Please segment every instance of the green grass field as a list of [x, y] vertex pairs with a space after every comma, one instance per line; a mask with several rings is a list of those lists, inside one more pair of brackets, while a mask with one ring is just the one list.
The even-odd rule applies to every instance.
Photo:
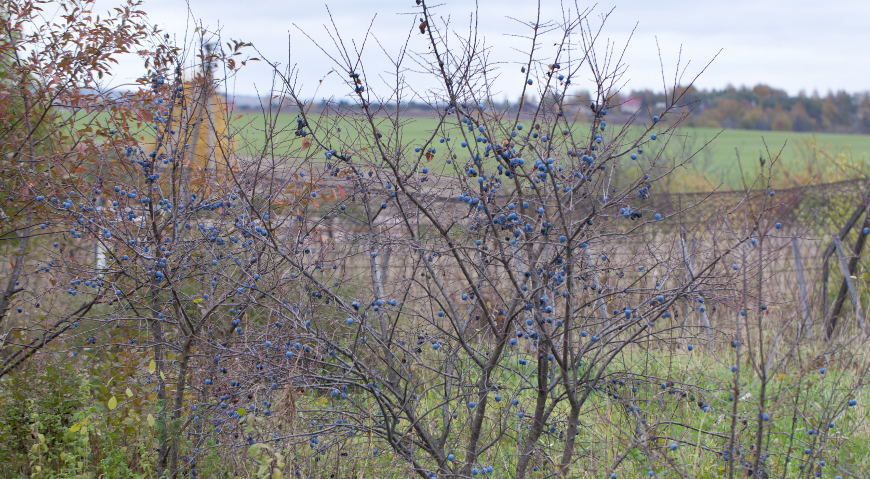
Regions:
[[[766, 159], [779, 156], [779, 179], [783, 181], [787, 175], [797, 182], [802, 179], [817, 182], [832, 181], [839, 178], [824, 178], [825, 175], [835, 176], [846, 172], [839, 169], [846, 165], [866, 165], [870, 160], [870, 135], [861, 135], [744, 130], [725, 130], [686, 127], [679, 130], [680, 138], [674, 138], [672, 149], [676, 153], [678, 143], [685, 141], [687, 151], [695, 150], [713, 140], [706, 148], [693, 158], [691, 166], [712, 184], [722, 183], [726, 188], [742, 188], [738, 156], [747, 181], [759, 171], [759, 158]], [[815, 177], [817, 172], [822, 172], [822, 178]]]
[[[839, 179], [849, 165], [863, 165], [870, 162], [870, 135], [861, 135], [743, 130], [720, 130], [708, 128], [681, 127], [669, 140], [664, 153], [669, 162], [681, 160], [693, 155], [687, 179], [675, 185], [677, 189], [700, 191], [716, 188], [737, 189], [742, 188], [742, 179], [751, 180], [759, 170], [759, 157], [766, 158], [779, 156], [778, 174], [773, 183], [800, 184], [812, 181], [817, 183]], [[262, 148], [267, 128], [260, 114], [246, 114], [234, 123], [245, 144], [253, 148]], [[401, 144], [416, 145], [431, 137], [437, 120], [428, 118], [411, 118], [402, 125]], [[281, 114], [275, 121], [274, 129], [279, 151], [294, 137], [296, 114]], [[442, 136], [451, 136], [455, 142], [460, 138], [458, 127], [438, 132], [434, 145], [440, 153], [447, 150], [436, 140]], [[665, 144], [661, 136], [653, 151]], [[390, 127], [385, 126], [381, 129], [384, 134], [390, 134]], [[320, 127], [337, 127], [341, 125], [331, 123]], [[342, 136], [350, 134], [346, 125]], [[701, 152], [697, 150], [712, 140]]]
[[[658, 140], [645, 147], [647, 159], [664, 147], [663, 156], [669, 164], [691, 158], [688, 168], [679, 170], [677, 177], [681, 178], [668, 184], [673, 192], [708, 191], [716, 188], [742, 189], [744, 181], [750, 184], [760, 169], [759, 158], [778, 158], [773, 184], [778, 187], [835, 181], [851, 176], [857, 168], [870, 163], [870, 135], [789, 132], [681, 127], [669, 138], [661, 134]], [[268, 131], [274, 132], [270, 153], [278, 155], [297, 148], [299, 139], [294, 135], [296, 128], [296, 114], [279, 114], [272, 125], [267, 125], [265, 117], [257, 112], [235, 116], [233, 124], [239, 154], [243, 156], [257, 156], [262, 153]], [[400, 143], [405, 146], [420, 146], [433, 135], [436, 124], [435, 118], [407, 118], [401, 126]], [[323, 118], [325, 123], [315, 126], [318, 133], [328, 128], [334, 132], [342, 126], [341, 136], [345, 144], [354, 137], [353, 128], [346, 123], [312, 114], [309, 121], [318, 122]], [[441, 136], [451, 136], [451, 146], [459, 150], [460, 130], [456, 126], [436, 132], [434, 145], [439, 150], [433, 162], [443, 162], [442, 154], [447, 152], [447, 145], [437, 142]], [[144, 123], [138, 133], [147, 140], [154, 137], [149, 123]], [[385, 135], [396, 135], [384, 119], [378, 129]], [[436, 173], [441, 169], [434, 163], [429, 166]], [[577, 133], [586, 128], [583, 123], [576, 126]], [[332, 148], [341, 148], [338, 141], [331, 141]], [[629, 134], [640, 134], [639, 128], [632, 128]], [[608, 130], [610, 134], [616, 132], [617, 126]], [[364, 136], [369, 134], [368, 127], [364, 126]], [[316, 159], [324, 157], [315, 154]]]

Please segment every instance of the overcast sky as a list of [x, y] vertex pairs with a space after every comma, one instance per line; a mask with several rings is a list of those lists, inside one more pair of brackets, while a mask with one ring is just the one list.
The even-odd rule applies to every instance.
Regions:
[[[613, 9], [601, 36], [623, 47], [633, 27], [638, 26], [625, 57], [627, 89], [663, 88], [655, 37], [659, 40], [668, 77], [672, 77], [678, 53], [682, 45], [684, 60], [691, 60], [688, 74], [697, 73], [718, 51], [723, 51], [696, 84], [704, 89], [765, 83], [793, 93], [844, 89], [851, 92], [870, 90], [870, 1], [830, 0], [823, 2], [804, 0], [605, 0], [595, 6], [591, 22], [597, 24], [601, 15]], [[191, 17], [199, 19], [212, 30], [220, 29], [222, 37], [242, 39], [253, 43], [267, 58], [286, 64], [289, 34], [293, 62], [299, 64], [304, 96], [313, 96], [318, 82], [334, 65], [294, 27], [294, 23], [328, 45], [330, 41], [321, 26], [328, 21], [327, 4], [345, 40], [362, 40], [369, 24], [374, 17], [373, 30], [389, 54], [396, 54], [416, 22], [414, 0], [302, 0], [190, 0], [189, 4], [176, 0], [144, 0], [151, 21], [182, 39]], [[493, 60], [511, 62], [521, 59], [510, 47], [529, 44], [507, 34], [523, 32], [509, 16], [524, 20], [534, 20], [537, 3], [528, 0], [450, 0], [436, 10], [460, 31], [468, 31], [469, 16], [477, 8], [480, 18], [480, 33], [492, 50]], [[265, 92], [272, 77], [263, 63], [243, 71], [231, 87], [238, 94], [253, 94], [256, 87]], [[374, 73], [390, 67], [383, 52], [370, 43], [364, 56], [370, 84]], [[347, 87], [331, 74], [317, 92], [318, 97], [347, 94]], [[504, 96], [515, 99], [523, 85], [516, 78], [504, 74], [496, 88]], [[562, 19], [562, 9], [559, 0], [541, 0], [544, 19]], [[412, 49], [423, 52], [426, 38], [416, 32], [410, 36]], [[98, 6], [108, 6], [113, 0], [100, 0]], [[591, 7], [593, 3], [579, 3], [582, 8]], [[508, 73], [514, 66], [504, 66]]]

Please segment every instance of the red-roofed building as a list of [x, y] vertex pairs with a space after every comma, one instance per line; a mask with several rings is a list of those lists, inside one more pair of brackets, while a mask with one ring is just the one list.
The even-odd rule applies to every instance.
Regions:
[[637, 112], [641, 109], [642, 105], [642, 101], [637, 98], [630, 98], [625, 101], [619, 104], [619, 112], [626, 114], [633, 114]]

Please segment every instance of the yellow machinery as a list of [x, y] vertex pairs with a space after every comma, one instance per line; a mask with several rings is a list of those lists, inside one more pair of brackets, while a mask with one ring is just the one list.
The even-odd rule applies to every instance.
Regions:
[[[182, 140], [188, 145], [183, 164], [192, 170], [192, 180], [198, 176], [210, 177], [226, 175], [227, 165], [231, 168], [235, 167], [235, 157], [233, 153], [233, 143], [228, 130], [228, 110], [224, 96], [208, 88], [185, 86], [186, 97], [181, 106], [176, 106], [173, 117], [186, 119], [185, 124], [177, 133], [183, 135]], [[181, 108], [189, 110], [185, 115]]]
[[[184, 82], [181, 98], [176, 101], [171, 116], [176, 123], [171, 144], [178, 145], [180, 151], [176, 155], [177, 159], [182, 161], [184, 172], [182, 181], [195, 189], [208, 188], [210, 183], [225, 184], [228, 167], [233, 170], [237, 166], [233, 148], [233, 142], [228, 126], [228, 108], [224, 95], [216, 92], [210, 69], [203, 64], [203, 72], [197, 75], [191, 80]], [[206, 45], [207, 58], [211, 57], [211, 45]]]

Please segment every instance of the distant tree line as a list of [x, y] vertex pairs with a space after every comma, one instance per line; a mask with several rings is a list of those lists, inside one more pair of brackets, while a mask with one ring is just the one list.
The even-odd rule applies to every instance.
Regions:
[[[809, 132], [870, 133], [870, 96], [869, 92], [849, 93], [845, 91], [829, 92], [823, 96], [816, 91], [809, 95], [802, 91], [796, 96], [790, 96], [786, 91], [762, 84], [750, 88], [745, 86], [738, 88], [729, 85], [721, 90], [710, 90], [687, 87], [683, 95], [684, 108], [691, 109], [687, 124], [691, 126], [702, 127]], [[627, 115], [640, 109], [640, 113], [660, 111], [667, 103], [665, 93], [642, 89], [619, 97], [621, 114]], [[668, 92], [667, 98], [671, 98], [673, 92]]]
[[[850, 93], [845, 91], [829, 92], [823, 96], [816, 91], [809, 95], [802, 91], [796, 96], [790, 96], [786, 91], [762, 84], [750, 88], [745, 86], [738, 88], [730, 85], [720, 90], [715, 89], [709, 90], [692, 87], [681, 88], [677, 93], [683, 93], [682, 100], [677, 106], [689, 114], [686, 125], [698, 127], [807, 132], [826, 132], [870, 134], [870, 92]], [[649, 90], [641, 90], [628, 93], [620, 93], [610, 100], [613, 107], [611, 121], [626, 122], [635, 111], [642, 116], [655, 115], [671, 103], [669, 99], [674, 97], [674, 90], [665, 93]], [[588, 114], [591, 96], [588, 92], [582, 91], [562, 101], [562, 107], [571, 112]], [[406, 112], [423, 116], [431, 114], [439, 106], [419, 101], [410, 101], [399, 106]], [[235, 97], [236, 110], [260, 110], [259, 100], [253, 97]], [[379, 105], [385, 112], [394, 111], [397, 106], [393, 103]], [[517, 102], [505, 100], [499, 107], [516, 108]], [[315, 102], [316, 110], [325, 108], [328, 101]], [[534, 104], [536, 98], [532, 95], [525, 104]], [[348, 107], [347, 100], [341, 99], [341, 106]], [[533, 114], [534, 110], [521, 112]]]

